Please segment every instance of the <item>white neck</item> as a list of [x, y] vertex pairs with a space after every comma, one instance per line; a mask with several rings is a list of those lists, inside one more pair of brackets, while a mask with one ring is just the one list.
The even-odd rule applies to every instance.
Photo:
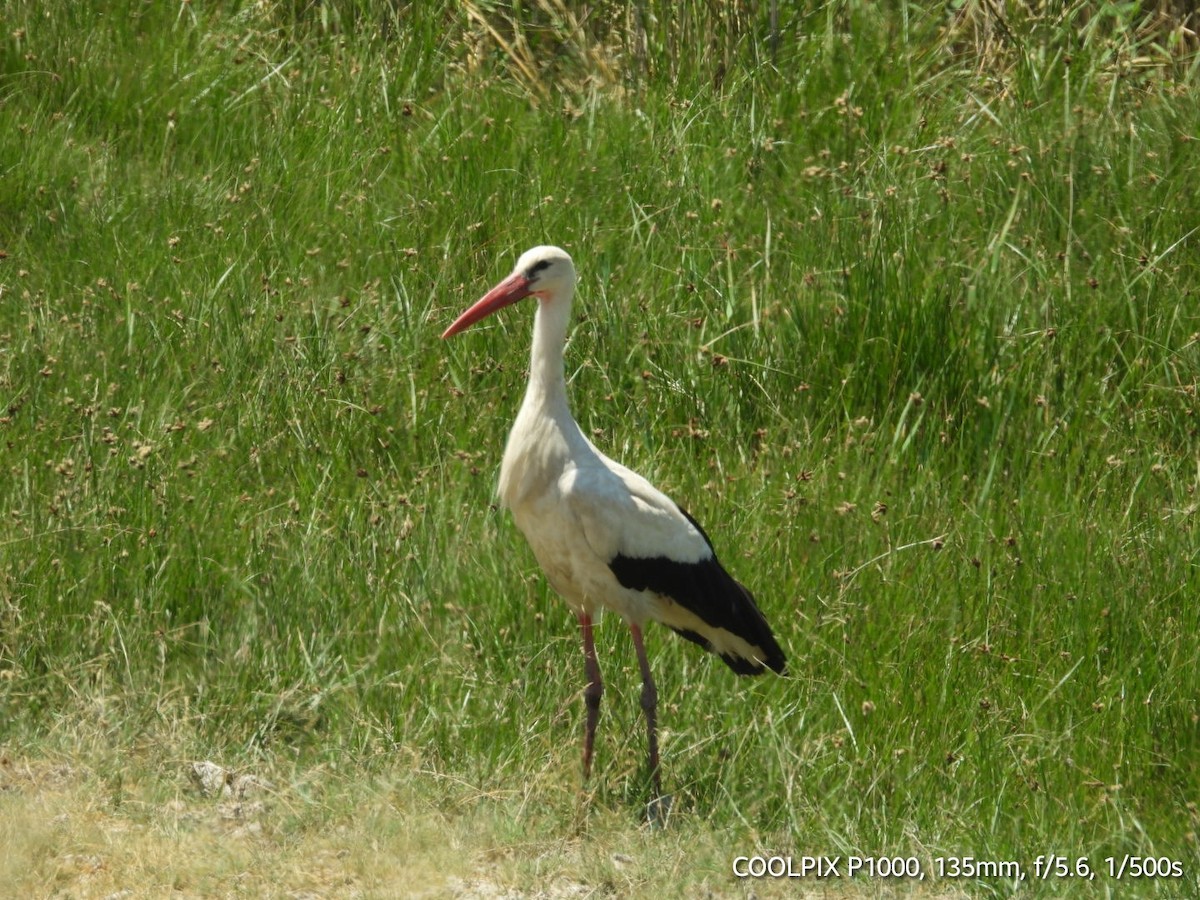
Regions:
[[566, 402], [564, 352], [571, 311], [571, 296], [569, 291], [561, 295], [539, 300], [535, 318], [526, 402], [537, 399], [546, 406], [555, 407], [561, 405], [565, 410]]
[[567, 461], [593, 451], [571, 415], [566, 394], [564, 359], [565, 340], [570, 317], [571, 297], [569, 292], [564, 296], [554, 296], [547, 300], [539, 299], [535, 320], [528, 385], [521, 408], [509, 437], [501, 467], [498, 491], [502, 502], [514, 511], [520, 509], [529, 493], [541, 490], [558, 479]]

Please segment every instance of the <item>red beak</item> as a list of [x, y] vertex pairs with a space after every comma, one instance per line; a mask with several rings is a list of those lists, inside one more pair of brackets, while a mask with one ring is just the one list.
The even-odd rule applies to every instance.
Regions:
[[443, 333], [441, 337], [446, 339], [464, 330], [473, 324], [502, 308], [512, 304], [530, 295], [531, 280], [522, 273], [516, 271], [494, 287], [483, 297], [459, 316]]

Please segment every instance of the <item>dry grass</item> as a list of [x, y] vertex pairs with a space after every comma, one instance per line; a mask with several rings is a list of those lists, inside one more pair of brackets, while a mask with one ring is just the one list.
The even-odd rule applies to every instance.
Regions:
[[[188, 786], [183, 764], [174, 783], [164, 782], [136, 763], [124, 767], [127, 776], [115, 778], [80, 760], [5, 760], [0, 780], [0, 880], [12, 896], [132, 897], [137, 896], [205, 897], [230, 895], [351, 897], [400, 895], [417, 889], [438, 894], [460, 870], [452, 842], [432, 840], [442, 825], [434, 815], [397, 827], [403, 816], [385, 790], [358, 814], [328, 828], [306, 829], [294, 821], [300, 799], [293, 788], [253, 801], [211, 798]], [[381, 825], [380, 820], [391, 816], [393, 825]]]
[[[656, 76], [674, 81], [694, 73], [718, 87], [738, 63], [777, 65], [781, 48], [809, 40], [831, 41], [837, 32], [855, 29], [856, 4], [826, 3], [820, 13], [776, 1], [753, 3], [742, 0], [693, 0], [672, 4], [648, 4], [641, 0], [602, 0], [568, 4], [560, 0], [535, 0], [528, 4], [465, 1], [460, 8], [467, 21], [457, 23], [474, 68], [483, 70], [492, 54], [505, 59], [510, 75], [541, 103], [549, 100], [560, 90], [637, 88]], [[1020, 65], [1038, 46], [1061, 44], [1054, 49], [1068, 55], [1092, 44], [1111, 54], [1113, 71], [1126, 72], [1190, 64], [1200, 47], [1200, 13], [1193, 4], [1170, 0], [1127, 5], [1048, 2], [1044, 0], [966, 0], [953, 4], [911, 5], [904, 17], [910, 28], [928, 34], [927, 43], [944, 65], [957, 66], [968, 60], [975, 70], [995, 77]]]
[[[597, 813], [570, 835], [521, 834], [519, 821], [496, 829], [497, 799], [467, 788], [456, 791], [440, 809], [429, 805], [431, 773], [396, 773], [364, 783], [346, 782], [327, 769], [292, 774], [292, 781], [244, 796], [206, 796], [189, 776], [192, 764], [119, 755], [104, 760], [0, 758], [0, 879], [4, 896], [89, 898], [267, 896], [301, 898], [416, 897], [493, 898], [679, 895], [704, 887], [710, 897], [877, 897], [880, 884], [858, 881], [735, 880], [728, 870], [734, 853], [759, 851], [720, 843], [697, 822], [663, 833], [632, 824], [624, 815]], [[965, 896], [942, 885], [908, 882], [892, 885], [906, 895], [935, 899]]]

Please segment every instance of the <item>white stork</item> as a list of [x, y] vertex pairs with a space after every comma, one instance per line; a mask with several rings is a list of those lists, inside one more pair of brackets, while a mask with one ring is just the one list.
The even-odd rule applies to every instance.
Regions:
[[537, 299], [528, 387], [503, 455], [498, 491], [553, 587], [567, 601], [581, 626], [587, 681], [584, 693], [587, 712], [583, 756], [584, 779], [589, 778], [603, 686], [593, 640], [593, 619], [603, 608], [619, 613], [631, 630], [643, 681], [641, 704], [647, 722], [648, 758], [655, 803], [662, 797], [656, 729], [656, 691], [641, 633], [646, 620], [656, 620], [717, 655], [738, 675], [758, 675], [766, 668], [785, 675], [785, 656], [749, 591], [728, 574], [717, 559], [709, 539], [697, 522], [644, 478], [603, 455], [582, 432], [569, 410], [564, 375], [564, 348], [577, 276], [570, 255], [556, 246], [538, 246], [521, 255], [513, 272], [461, 315], [441, 336], [448, 338], [498, 310], [531, 295]]

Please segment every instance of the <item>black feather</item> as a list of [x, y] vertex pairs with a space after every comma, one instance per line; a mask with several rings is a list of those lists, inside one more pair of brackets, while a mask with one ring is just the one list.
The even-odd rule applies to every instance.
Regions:
[[[663, 557], [641, 557], [619, 554], [608, 564], [619, 583], [628, 589], [649, 591], [671, 599], [696, 615], [711, 627], [723, 629], [741, 638], [761, 652], [761, 661], [728, 654], [720, 655], [724, 662], [739, 675], [759, 675], [765, 666], [780, 674], [786, 674], [786, 659], [765, 618], [758, 608], [750, 591], [730, 576], [714, 555], [695, 563], [683, 563]], [[714, 652], [713, 648], [703, 636], [691, 630], [673, 629], [684, 638]], [[681, 511], [702, 535], [711, 550], [711, 543], [701, 527], [685, 511]]]

